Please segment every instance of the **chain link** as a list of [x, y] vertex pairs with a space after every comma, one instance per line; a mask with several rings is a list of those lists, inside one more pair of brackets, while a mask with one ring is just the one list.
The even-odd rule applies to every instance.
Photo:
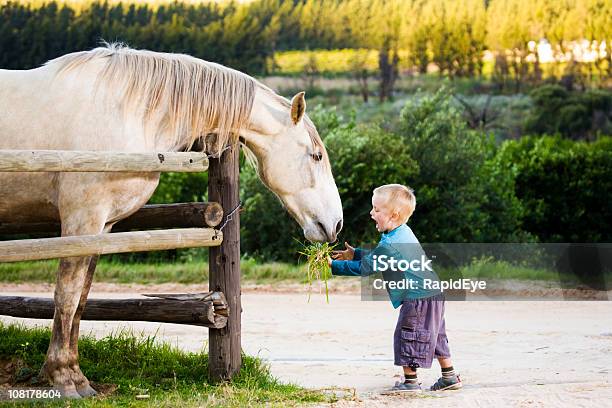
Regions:
[[[223, 223], [220, 227], [215, 229], [215, 237], [217, 237], [217, 233], [218, 231], [222, 231], [226, 224], [233, 219], [233, 215], [242, 208], [242, 201], [239, 201], [238, 205], [225, 217], [225, 221]], [[206, 156], [210, 159], [211, 158], [220, 158], [224, 152], [232, 147], [233, 145], [229, 144], [231, 145], [228, 145], [224, 148], [218, 154], [209, 154]]]
[[233, 219], [233, 215], [242, 208], [242, 201], [239, 201], [238, 205], [226, 216], [225, 220], [222, 225], [218, 228], [214, 228], [214, 234], [215, 240], [218, 236], [218, 232], [222, 231], [226, 224]]
[[233, 145], [229, 144], [231, 145], [228, 145], [219, 152], [217, 156], [217, 154], [207, 154], [207, 158], [209, 159], [213, 158], [217, 159], [221, 157], [224, 152], [232, 147]]

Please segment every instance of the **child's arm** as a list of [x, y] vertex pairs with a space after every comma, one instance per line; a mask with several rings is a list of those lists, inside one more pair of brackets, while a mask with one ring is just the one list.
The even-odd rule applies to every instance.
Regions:
[[[333, 275], [344, 276], [366, 276], [375, 273], [375, 272], [372, 268], [371, 256], [366, 255], [366, 259], [361, 259], [364, 252], [361, 248], [354, 248], [353, 260], [333, 260], [329, 259], [329, 263]], [[365, 260], [365, 264], [361, 263]]]
[[374, 250], [363, 250], [359, 248], [354, 248], [354, 253], [353, 260], [333, 260], [329, 257], [328, 262], [333, 275], [346, 276], [366, 276], [374, 274], [377, 272], [374, 267], [374, 255], [379, 255], [390, 254], [391, 250], [387, 246], [379, 244]]
[[361, 276], [361, 260], [333, 260], [330, 262], [331, 270], [333, 275], [344, 276]]
[[333, 258], [328, 258], [328, 263], [332, 271], [332, 275], [349, 276], [361, 276], [361, 249], [350, 246], [348, 242], [344, 242], [345, 248], [344, 250], [336, 250], [331, 253]]

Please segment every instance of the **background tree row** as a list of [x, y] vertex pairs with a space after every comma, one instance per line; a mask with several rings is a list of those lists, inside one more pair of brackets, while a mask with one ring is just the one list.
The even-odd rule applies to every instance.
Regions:
[[493, 72], [500, 82], [520, 88], [523, 83], [542, 79], [542, 49], [537, 42], [544, 38], [548, 42], [554, 70], [558, 76], [585, 68], [591, 80], [609, 78], [612, 71], [612, 30], [609, 23], [612, 19], [612, 0], [462, 0], [256, 0], [249, 3], [141, 4], [94, 2], [77, 7], [69, 4], [45, 3], [38, 5], [10, 2], [0, 7], [0, 68], [31, 68], [66, 52], [94, 47], [101, 39], [126, 41], [129, 45], [163, 51], [182, 52], [233, 66], [253, 74], [265, 74], [268, 66], [265, 61], [279, 51], [287, 50], [363, 48], [377, 51], [379, 56], [378, 76], [386, 76], [391, 87], [396, 76], [400, 50], [407, 50], [409, 60], [415, 71], [425, 72], [434, 66], [442, 76], [479, 76], [483, 74], [485, 49], [495, 62]]

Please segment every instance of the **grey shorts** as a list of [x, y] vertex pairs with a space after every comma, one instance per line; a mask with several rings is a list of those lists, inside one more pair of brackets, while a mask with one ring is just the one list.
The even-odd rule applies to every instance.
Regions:
[[424, 368], [430, 368], [434, 357], [451, 357], [445, 327], [444, 311], [445, 307], [444, 296], [440, 294], [429, 298], [404, 300], [401, 306], [397, 324], [394, 335], [394, 364], [400, 366], [408, 366]]

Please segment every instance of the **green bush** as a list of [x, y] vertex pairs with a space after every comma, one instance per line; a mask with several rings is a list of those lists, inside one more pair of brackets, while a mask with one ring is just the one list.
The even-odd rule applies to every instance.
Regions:
[[173, 203], [196, 202], [206, 201], [208, 185], [208, 172], [202, 172], [200, 173], [161, 173], [160, 182], [155, 192], [149, 201], [150, 203], [159, 204]]
[[244, 209], [240, 214], [241, 229], [240, 233], [241, 251], [243, 255], [265, 261], [280, 260], [295, 260], [299, 245], [296, 239], [304, 240], [302, 232], [298, 225], [285, 210], [276, 196], [264, 187], [258, 178], [254, 169], [249, 166], [242, 166], [240, 180], [240, 195], [243, 199]]
[[450, 91], [443, 87], [435, 95], [408, 102], [402, 111], [399, 132], [408, 150], [417, 163], [419, 171], [408, 183], [415, 191], [418, 206], [409, 224], [422, 242], [503, 242], [529, 239], [520, 229], [521, 206], [514, 193], [512, 173], [506, 169], [495, 166], [492, 160], [495, 155], [495, 146], [492, 135], [469, 129], [462, 117], [461, 112], [452, 101]]
[[[403, 110], [399, 130], [386, 130], [377, 125], [356, 125], [354, 114], [345, 119], [334, 110], [314, 109], [312, 116], [322, 134], [330, 156], [334, 175], [343, 204], [344, 216], [344, 228], [339, 238], [357, 245], [377, 242], [379, 235], [370, 219], [371, 199], [372, 190], [381, 184], [400, 183], [414, 187], [417, 198], [417, 209], [409, 223], [422, 242], [498, 242], [523, 241], [532, 239], [521, 230], [522, 207], [516, 196], [512, 170], [496, 163], [496, 151], [492, 136], [468, 129], [458, 109], [452, 104], [450, 93], [444, 89], [433, 96], [427, 96], [415, 102], [409, 102]], [[245, 210], [241, 215], [241, 248], [249, 256], [286, 260], [295, 259], [299, 245], [295, 239], [302, 239], [302, 232], [282, 208], [275, 196], [266, 190], [257, 179], [253, 170], [244, 169], [241, 178], [241, 193], [245, 200]]]
[[340, 239], [345, 239], [355, 243], [359, 241], [371, 243], [378, 241], [379, 236], [370, 217], [372, 190], [379, 185], [394, 183], [409, 184], [418, 172], [418, 165], [411, 155], [407, 146], [400, 136], [385, 130], [375, 125], [364, 125], [356, 126], [353, 121], [336, 128], [327, 135], [325, 142], [331, 159], [334, 174], [343, 205], [344, 217], [344, 227]]
[[496, 167], [509, 169], [513, 172], [515, 179], [515, 193], [524, 206], [523, 224], [524, 229], [535, 235], [543, 242], [612, 242], [612, 137], [600, 137], [595, 142], [573, 141], [557, 136], [529, 136], [516, 141], [507, 141], [501, 147], [496, 159]]
[[[452, 100], [450, 91], [444, 88], [434, 94], [409, 100], [403, 108], [397, 125], [357, 124], [354, 110], [347, 115], [317, 106], [310, 112], [326, 144], [343, 205], [345, 225], [339, 238], [357, 245], [376, 242], [378, 235], [369, 216], [372, 188], [387, 183], [403, 183], [415, 189], [418, 207], [409, 224], [422, 242], [446, 242], [609, 241], [612, 181], [611, 138], [600, 138], [596, 143], [574, 142], [560, 136], [529, 137], [497, 146], [492, 135], [467, 127], [459, 106]], [[295, 261], [303, 236], [301, 229], [283, 208], [278, 199], [262, 185], [252, 168], [241, 166], [241, 195], [245, 208], [241, 215], [241, 249], [245, 256], [263, 260]], [[154, 197], [155, 202], [187, 201], [204, 199], [206, 175], [170, 174], [164, 176]], [[563, 91], [552, 88], [548, 90], [553, 105]], [[606, 106], [599, 100], [593, 102], [594, 106]], [[173, 255], [177, 259], [184, 255], [177, 253]]]
[[612, 92], [594, 89], [583, 92], [570, 92], [559, 85], [545, 85], [533, 90], [530, 95], [533, 101], [533, 108], [525, 121], [525, 129], [527, 133], [547, 134], [554, 134], [558, 133], [564, 136], [574, 138], [594, 138], [598, 132], [608, 134], [612, 131]]

